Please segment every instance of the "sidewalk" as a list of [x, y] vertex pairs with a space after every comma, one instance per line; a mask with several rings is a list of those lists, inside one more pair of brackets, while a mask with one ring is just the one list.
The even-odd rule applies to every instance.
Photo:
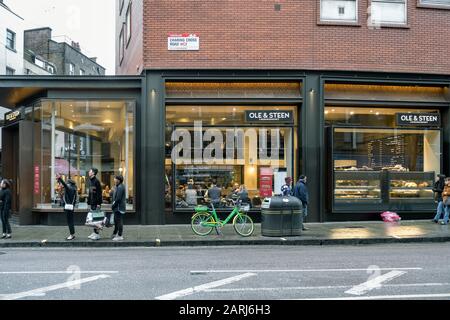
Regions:
[[291, 237], [265, 237], [261, 235], [261, 224], [255, 224], [255, 231], [251, 237], [244, 238], [236, 234], [232, 226], [228, 225], [222, 229], [222, 235], [217, 235], [215, 231], [205, 237], [201, 237], [194, 234], [189, 225], [139, 226], [124, 226], [124, 242], [113, 242], [110, 238], [113, 229], [103, 229], [102, 234], [102, 239], [98, 241], [92, 241], [87, 238], [92, 232], [92, 228], [81, 226], [76, 226], [76, 241], [64, 241], [68, 234], [68, 227], [28, 226], [13, 226], [13, 238], [8, 240], [0, 240], [0, 247], [137, 247], [172, 246], [211, 246], [234, 245], [347, 245], [420, 242], [443, 242], [450, 241], [450, 227], [446, 225], [439, 225], [427, 220], [419, 221], [402, 221], [397, 224], [389, 224], [381, 222], [347, 222], [325, 223], [307, 223], [308, 230], [303, 232], [301, 236]]

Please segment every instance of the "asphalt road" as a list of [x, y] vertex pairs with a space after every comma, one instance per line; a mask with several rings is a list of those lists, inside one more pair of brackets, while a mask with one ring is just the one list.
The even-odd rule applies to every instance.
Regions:
[[88, 299], [112, 300], [116, 299], [135, 300], [171, 299], [182, 300], [222, 300], [328, 299], [450, 299], [450, 245], [446, 243], [355, 246], [290, 246], [220, 247], [109, 249], [2, 249], [0, 253], [0, 299], [13, 300], [23, 299], [42, 300]]

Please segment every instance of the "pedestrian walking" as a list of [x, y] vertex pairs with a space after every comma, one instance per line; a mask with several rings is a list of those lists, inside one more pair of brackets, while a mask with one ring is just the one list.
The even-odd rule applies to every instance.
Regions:
[[112, 238], [113, 241], [120, 241], [124, 240], [123, 235], [123, 218], [126, 212], [126, 196], [125, 187], [123, 183], [124, 179], [122, 175], [117, 175], [114, 180], [116, 186], [114, 190], [113, 199], [112, 209], [114, 216], [114, 222], [115, 226]]
[[56, 178], [59, 183], [63, 186], [64, 190], [63, 200], [64, 202], [64, 211], [66, 214], [67, 222], [70, 234], [65, 240], [71, 241], [75, 239], [74, 215], [74, 211], [77, 198], [77, 189], [76, 184], [72, 179], [68, 179], [67, 183], [62, 179], [61, 175], [57, 175]]
[[442, 220], [441, 224], [446, 225], [449, 223], [450, 207], [450, 178], [447, 178], [445, 182], [445, 186], [442, 195], [443, 195], [443, 199], [444, 211], [445, 213], [443, 221]]
[[2, 239], [11, 239], [12, 233], [11, 226], [9, 220], [11, 216], [11, 205], [12, 197], [10, 189], [11, 187], [11, 183], [8, 179], [3, 179], [0, 185], [1, 189], [0, 192], [0, 213], [2, 225], [3, 230]]
[[433, 222], [438, 223], [442, 215], [443, 217], [444, 215], [444, 209], [443, 198], [442, 194], [444, 190], [445, 184], [445, 175], [439, 174], [437, 177], [436, 181], [433, 188], [433, 192], [435, 193], [435, 197], [438, 204], [437, 205], [437, 211], [435, 216], [433, 220]]
[[292, 195], [292, 188], [291, 186], [292, 182], [292, 178], [290, 177], [286, 177], [285, 180], [285, 184], [281, 187], [281, 191], [283, 196], [288, 196]]
[[[307, 185], [307, 177], [303, 175], [301, 176], [300, 176], [299, 180], [295, 186], [293, 192], [293, 196], [297, 197], [302, 203], [303, 209], [303, 220], [304, 222], [308, 214], [307, 208], [308, 208], [309, 195]], [[308, 227], [307, 229], [303, 223], [302, 228], [303, 231], [308, 230]]]
[[[98, 169], [94, 168], [91, 168], [88, 173], [89, 177], [89, 187], [88, 200], [88, 204], [93, 212], [94, 211], [100, 210], [102, 202], [102, 193], [101, 184], [99, 180], [97, 179]], [[94, 231], [88, 238], [92, 240], [98, 240], [101, 238], [99, 233], [99, 229], [94, 227]]]

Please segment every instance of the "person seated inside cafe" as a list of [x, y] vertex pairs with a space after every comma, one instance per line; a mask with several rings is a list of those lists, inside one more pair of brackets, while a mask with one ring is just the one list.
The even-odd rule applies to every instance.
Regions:
[[207, 191], [205, 195], [206, 198], [209, 198], [211, 204], [215, 206], [215, 207], [219, 207], [220, 206], [221, 198], [221, 194], [222, 190], [217, 184], [216, 180], [213, 180], [210, 187]]

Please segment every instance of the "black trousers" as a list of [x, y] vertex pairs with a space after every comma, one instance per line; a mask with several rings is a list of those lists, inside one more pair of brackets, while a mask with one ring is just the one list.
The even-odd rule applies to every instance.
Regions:
[[9, 221], [10, 216], [8, 211], [1, 210], [3, 211], [0, 212], [2, 225], [3, 231], [3, 233], [10, 234], [12, 233], [11, 228]]
[[122, 236], [123, 234], [123, 215], [119, 212], [114, 212], [114, 222], [115, 226], [113, 234], [115, 234], [119, 236]]
[[68, 227], [69, 227], [70, 235], [74, 235], [75, 234], [74, 219], [74, 211], [66, 210], [64, 210], [66, 214]]

